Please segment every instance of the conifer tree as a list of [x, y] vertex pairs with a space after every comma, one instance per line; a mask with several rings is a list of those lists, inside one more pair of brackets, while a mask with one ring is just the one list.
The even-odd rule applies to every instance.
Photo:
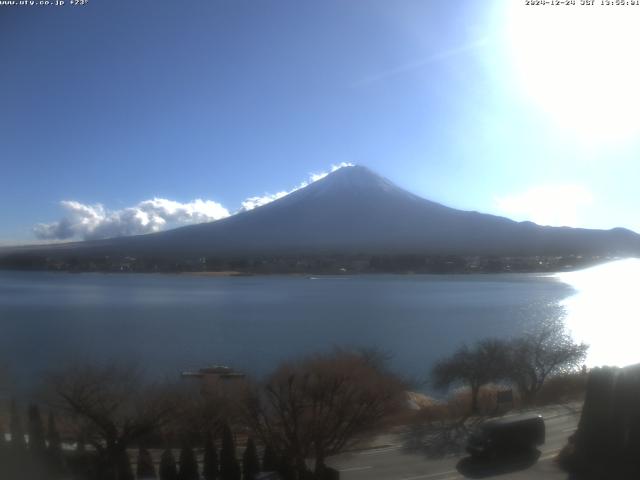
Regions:
[[42, 419], [39, 409], [36, 405], [30, 405], [28, 409], [28, 424], [29, 446], [29, 450], [36, 459], [40, 460], [44, 460], [46, 449], [44, 430]]
[[90, 478], [95, 477], [101, 474], [104, 467], [102, 464], [97, 462], [95, 457], [90, 454], [87, 454], [86, 444], [87, 434], [85, 430], [81, 429], [78, 433], [77, 439], [75, 445], [75, 450], [73, 456], [73, 460], [70, 459], [69, 469], [73, 471], [74, 479], [81, 480], [86, 480]]
[[170, 448], [166, 448], [161, 457], [159, 472], [159, 476], [160, 480], [178, 480], [178, 472], [176, 466], [175, 458]]
[[118, 460], [117, 471], [117, 480], [135, 480], [135, 478], [131, 464], [129, 456], [125, 449], [120, 455]]
[[218, 458], [216, 448], [211, 434], [209, 432], [206, 436], [205, 441], [204, 457], [203, 474], [204, 480], [217, 480], [219, 477], [219, 471]]
[[269, 472], [274, 472], [278, 470], [278, 457], [273, 449], [270, 445], [266, 445], [263, 453], [262, 466], [262, 471]]
[[5, 433], [3, 429], [1, 422], [0, 424], [0, 478], [9, 477], [10, 474], [9, 469], [10, 468], [9, 461], [10, 456], [8, 450], [7, 444], [5, 438]]
[[47, 456], [49, 460], [49, 465], [53, 472], [60, 472], [63, 468], [63, 462], [62, 447], [60, 435], [57, 429], [54, 413], [49, 411], [48, 420], [47, 438], [48, 442], [47, 451]]
[[140, 447], [138, 450], [137, 463], [136, 474], [138, 480], [149, 479], [157, 479], [155, 469], [153, 464], [153, 460], [150, 453], [147, 449]]
[[236, 458], [235, 444], [231, 430], [229, 426], [225, 424], [223, 428], [222, 445], [220, 455], [220, 476], [221, 480], [240, 480], [241, 476], [240, 467]]
[[179, 474], [178, 476], [179, 480], [199, 480], [198, 468], [197, 461], [191, 446], [185, 443], [180, 453], [179, 462]]
[[260, 472], [260, 465], [255, 444], [252, 438], [249, 438], [243, 455], [243, 480], [254, 480], [255, 476]]
[[294, 470], [289, 457], [287, 454], [280, 455], [278, 468], [277, 470], [283, 480], [294, 480], [295, 476], [294, 475]]
[[24, 451], [26, 447], [24, 432], [22, 427], [22, 423], [18, 409], [16, 404], [14, 400], [12, 400], [11, 405], [10, 416], [11, 414], [10, 423], [11, 443], [14, 451]]

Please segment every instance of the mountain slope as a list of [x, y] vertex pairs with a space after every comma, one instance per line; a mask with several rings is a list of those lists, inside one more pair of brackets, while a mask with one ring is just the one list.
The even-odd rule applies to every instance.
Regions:
[[516, 222], [502, 217], [453, 209], [421, 198], [402, 189], [364, 167], [343, 168], [308, 186], [262, 207], [211, 223], [195, 225], [155, 234], [61, 245], [47, 249], [52, 253], [143, 255], [169, 255], [173, 256], [311, 253], [403, 253], [491, 255], [638, 254], [640, 250], [640, 236], [626, 229], [600, 230], [576, 229], [564, 227], [544, 227], [528, 222]]

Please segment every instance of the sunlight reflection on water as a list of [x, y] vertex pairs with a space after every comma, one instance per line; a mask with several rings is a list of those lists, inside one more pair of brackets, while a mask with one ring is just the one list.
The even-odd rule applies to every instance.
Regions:
[[576, 340], [587, 342], [590, 346], [587, 362], [588, 366], [614, 365], [623, 366], [640, 362], [640, 347], [638, 343], [640, 330], [640, 291], [637, 286], [640, 278], [640, 259], [625, 259], [574, 272], [556, 274], [558, 279], [576, 289], [577, 293], [563, 301], [561, 305], [565, 308], [567, 326]]

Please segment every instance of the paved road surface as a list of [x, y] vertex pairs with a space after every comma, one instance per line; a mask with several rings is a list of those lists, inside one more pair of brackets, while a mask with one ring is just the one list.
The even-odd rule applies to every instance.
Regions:
[[581, 411], [574, 405], [550, 407], [540, 411], [545, 419], [546, 427], [546, 441], [535, 454], [529, 454], [498, 463], [479, 465], [463, 455], [450, 455], [444, 458], [434, 459], [429, 457], [424, 449], [416, 448], [408, 448], [405, 435], [397, 434], [378, 437], [377, 443], [381, 447], [333, 457], [328, 464], [341, 471], [341, 480], [449, 480], [469, 478], [498, 478], [506, 480], [566, 480], [568, 475], [560, 470], [553, 460], [559, 451], [566, 443], [568, 436], [575, 431]]

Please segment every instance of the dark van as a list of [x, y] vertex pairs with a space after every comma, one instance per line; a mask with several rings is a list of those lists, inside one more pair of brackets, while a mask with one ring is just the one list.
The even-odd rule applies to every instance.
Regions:
[[493, 458], [502, 454], [529, 450], [545, 443], [545, 425], [543, 417], [539, 414], [527, 414], [525, 415], [511, 416], [483, 422], [479, 427], [469, 438], [467, 445], [467, 450], [473, 457], [484, 458]]

